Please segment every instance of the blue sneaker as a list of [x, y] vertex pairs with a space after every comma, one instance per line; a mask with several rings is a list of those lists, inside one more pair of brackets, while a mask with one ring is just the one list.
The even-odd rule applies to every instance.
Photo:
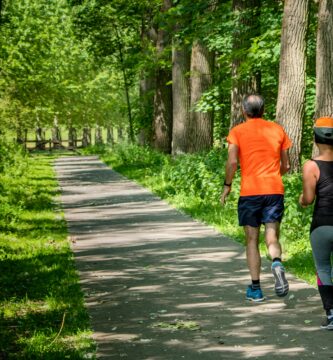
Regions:
[[249, 285], [247, 289], [246, 295], [246, 299], [255, 302], [260, 302], [265, 300], [265, 298], [261, 289], [253, 289], [251, 285]]
[[288, 293], [289, 289], [289, 285], [287, 280], [286, 279], [285, 274], [285, 270], [281, 262], [277, 261], [276, 261], [272, 263], [271, 269], [275, 279], [275, 291], [277, 295], [277, 296], [282, 297], [286, 296]]

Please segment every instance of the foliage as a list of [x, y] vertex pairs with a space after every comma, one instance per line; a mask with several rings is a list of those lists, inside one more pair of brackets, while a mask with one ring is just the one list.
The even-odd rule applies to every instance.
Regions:
[[1, 71], [2, 77], [0, 81], [0, 114], [4, 120], [0, 126], [4, 129], [30, 129], [37, 126], [52, 127], [55, 116], [60, 125], [81, 127], [95, 124], [104, 125], [115, 120], [111, 115], [115, 113], [113, 109], [116, 103], [121, 105], [123, 100], [115, 91], [118, 82], [117, 73], [111, 73], [103, 67], [97, 68], [93, 62], [93, 58], [88, 51], [89, 43], [86, 39], [80, 42], [74, 36], [71, 11], [65, 0], [57, 1], [41, 1], [33, 0], [21, 1], [15, 0], [8, 3], [4, 10], [3, 17], [3, 23], [0, 29], [2, 38], [6, 38], [6, 42], [0, 44]]
[[55, 202], [55, 197], [58, 193], [57, 184], [51, 166], [52, 158], [40, 156], [29, 158], [19, 150], [0, 144], [0, 155], [6, 148], [7, 158], [2, 158], [5, 163], [0, 174], [1, 192], [0, 223], [0, 353], [7, 359], [78, 359], [93, 358], [94, 346], [90, 336], [89, 321], [83, 302], [83, 296], [80, 289], [71, 251], [67, 238], [66, 224], [60, 208]]
[[[101, 66], [106, 67], [111, 74], [116, 74], [118, 80], [116, 88], [113, 92], [117, 94], [117, 99], [127, 97], [128, 104], [113, 102], [113, 108], [121, 115], [118, 120], [124, 122], [124, 117], [129, 115], [130, 131], [139, 129], [145, 124], [143, 113], [152, 114], [150, 107], [142, 112], [136, 89], [139, 78], [152, 71], [152, 52], [153, 46], [144, 35], [152, 26], [153, 17], [158, 8], [159, 1], [139, 1], [135, 0], [129, 1], [119, 0], [108, 2], [100, 0], [82, 1], [73, 7], [73, 18], [76, 36], [80, 39], [87, 39], [90, 45], [89, 50], [97, 63]], [[133, 115], [136, 123], [132, 125]], [[123, 105], [120, 112], [119, 104]]]
[[[219, 140], [227, 134], [230, 121], [231, 62], [236, 55], [242, 57], [240, 76], [245, 78], [254, 73], [261, 73], [261, 92], [266, 100], [266, 117], [274, 120], [278, 86], [278, 79], [283, 1], [262, 0], [260, 10], [256, 17], [259, 33], [249, 35], [248, 47], [238, 50], [232, 47], [232, 39], [235, 31], [242, 33], [240, 18], [252, 15], [232, 11], [232, 0], [220, 2], [199, 0], [195, 2], [188, 0], [172, 1], [172, 7], [166, 12], [161, 11], [162, 0], [115, 0], [111, 2], [103, 0], [40, 0], [14, 0], [3, 2], [1, 32], [2, 38], [7, 40], [0, 43], [1, 78], [0, 83], [0, 115], [2, 119], [0, 129], [8, 128], [21, 131], [39, 126], [51, 128], [55, 117], [60, 125], [82, 128], [86, 126], [125, 126], [130, 111], [134, 121], [131, 126], [137, 134], [144, 127], [149, 134], [152, 130], [153, 108], [153, 90], [144, 96], [139, 93], [139, 81], [145, 78], [155, 79], [156, 68], [170, 69], [172, 65], [171, 56], [171, 46], [166, 46], [163, 55], [156, 52], [156, 30], [160, 28], [167, 32], [171, 40], [184, 42], [190, 47], [194, 40], [200, 39], [216, 56], [214, 83], [197, 104], [196, 110], [201, 112], [214, 111], [214, 140]], [[308, 37], [308, 54], [306, 108], [302, 141], [303, 155], [310, 154], [312, 146], [312, 124], [315, 102], [315, 65], [317, 13], [317, 4], [311, 1]]]
[[[238, 172], [233, 182], [232, 191], [225, 206], [221, 207], [219, 200], [223, 182], [226, 157], [226, 149], [215, 148], [209, 152], [199, 154], [183, 155], [175, 158], [132, 145], [128, 149], [127, 145], [110, 149], [104, 148], [101, 154], [102, 159], [116, 170], [150, 188], [161, 197], [166, 199], [181, 210], [202, 221], [214, 226], [223, 233], [243, 243], [244, 239], [243, 230], [238, 226], [237, 211], [237, 205], [240, 186], [240, 176]], [[312, 208], [303, 209], [297, 204], [302, 185], [300, 174], [284, 175], [285, 191], [285, 213], [281, 229], [281, 241], [283, 245], [287, 268], [304, 280], [314, 283], [315, 279], [315, 272], [309, 240], [309, 229], [311, 218]], [[265, 252], [265, 246], [261, 243], [261, 250]]]
[[127, 164], [134, 167], [154, 167], [152, 168], [158, 167], [169, 161], [167, 157], [162, 154], [147, 147], [140, 147], [134, 144], [120, 143], [111, 148], [106, 145], [102, 145], [92, 146], [81, 150], [81, 154], [93, 154], [97, 153], [101, 155], [107, 159], [112, 159], [112, 164], [120, 165]]

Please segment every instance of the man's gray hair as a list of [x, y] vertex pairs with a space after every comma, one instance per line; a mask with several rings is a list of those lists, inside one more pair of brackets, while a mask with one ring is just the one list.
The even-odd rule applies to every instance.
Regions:
[[250, 118], [261, 118], [264, 112], [264, 103], [265, 105], [264, 99], [261, 95], [253, 94], [252, 95], [248, 95], [244, 97], [242, 104], [244, 113]]

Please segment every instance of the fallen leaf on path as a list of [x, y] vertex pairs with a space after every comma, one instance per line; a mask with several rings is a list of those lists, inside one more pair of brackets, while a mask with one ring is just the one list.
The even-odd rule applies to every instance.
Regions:
[[140, 339], [140, 342], [143, 343], [148, 343], [152, 342], [152, 339]]
[[164, 322], [160, 322], [156, 324], [153, 325], [153, 327], [155, 327], [172, 330], [185, 330], [196, 331], [201, 329], [200, 325], [197, 322], [193, 321], [184, 321], [178, 320], [180, 321], [170, 322], [172, 323]]

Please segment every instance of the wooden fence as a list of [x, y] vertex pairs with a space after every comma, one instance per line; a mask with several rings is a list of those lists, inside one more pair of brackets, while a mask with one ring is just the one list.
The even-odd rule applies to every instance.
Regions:
[[[53, 139], [47, 139], [49, 140], [43, 139], [45, 140], [25, 140], [24, 143], [25, 149], [30, 150], [28, 151], [39, 150], [48, 150], [50, 151], [58, 149], [73, 150], [80, 148], [82, 148], [82, 139], [56, 141], [51, 140]], [[34, 144], [34, 146], [29, 146], [29, 144]]]

